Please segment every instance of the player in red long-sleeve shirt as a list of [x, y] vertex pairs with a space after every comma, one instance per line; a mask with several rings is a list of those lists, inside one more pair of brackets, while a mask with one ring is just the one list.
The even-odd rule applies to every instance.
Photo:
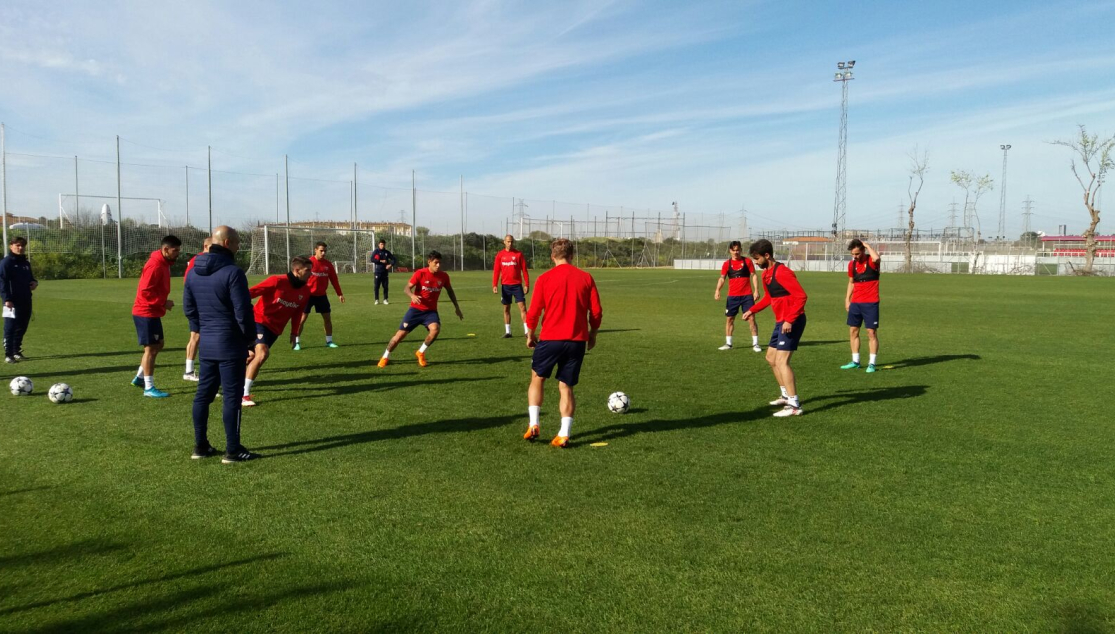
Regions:
[[524, 335], [527, 331], [526, 318], [525, 295], [529, 293], [530, 279], [526, 261], [524, 254], [514, 248], [514, 237], [509, 234], [504, 237], [505, 249], [496, 254], [494, 262], [492, 282], [493, 294], [499, 293], [502, 289], [501, 300], [503, 307], [505, 330], [504, 338], [511, 338], [510, 325], [510, 306], [513, 300], [518, 306], [524, 329]]
[[[198, 382], [199, 378], [195, 370], [195, 362], [198, 350], [200, 338], [200, 325], [188, 319], [190, 331], [189, 338], [186, 348], [185, 372], [183, 376], [183, 380]], [[188, 261], [186, 270], [183, 276], [183, 286], [190, 272], [194, 266], [197, 254]], [[212, 242], [211, 237], [206, 237], [203, 242], [203, 246], [202, 253], [207, 253]]]
[[175, 304], [168, 299], [170, 290], [170, 266], [180, 256], [182, 240], [172, 235], [162, 238], [160, 249], [152, 252], [142, 271], [132, 311], [139, 344], [144, 350], [136, 377], [132, 381], [133, 385], [144, 388], [143, 396], [155, 398], [167, 398], [169, 394], [154, 387], [153, 379], [156, 356], [164, 348], [164, 335], [161, 318]]
[[442, 255], [436, 250], [430, 252], [427, 258], [427, 267], [415, 271], [404, 290], [411, 299], [411, 303], [395, 334], [389, 342], [386, 350], [377, 365], [381, 369], [388, 365], [391, 353], [400, 342], [413, 330], [422, 324], [429, 332], [423, 343], [415, 354], [419, 366], [427, 367], [425, 353], [428, 348], [437, 338], [440, 332], [440, 319], [437, 309], [438, 300], [442, 290], [446, 291], [455, 308], [456, 316], [463, 321], [463, 316], [449, 278], [448, 274], [440, 270]]
[[[569, 263], [575, 250], [572, 241], [562, 238], [551, 243], [551, 257], [555, 266], [538, 277], [535, 284], [535, 292], [527, 316], [527, 347], [533, 349], [531, 382], [528, 391], [528, 405], [529, 427], [523, 438], [532, 441], [540, 436], [539, 415], [544, 393], [544, 383], [556, 366], [559, 385], [561, 428], [550, 445], [561, 448], [567, 447], [576, 406], [573, 388], [579, 381], [579, 374], [585, 353], [594, 347], [602, 319], [602, 310], [596, 285], [591, 275]], [[542, 329], [536, 341], [534, 333], [541, 317]]]
[[776, 261], [773, 256], [773, 245], [766, 239], [757, 241], [750, 246], [749, 252], [756, 265], [763, 269], [762, 277], [765, 290], [764, 297], [741, 317], [745, 319], [771, 305], [776, 321], [766, 354], [766, 358], [781, 389], [781, 396], [770, 405], [783, 405], [783, 409], [773, 413], [776, 418], [803, 414], [796, 388], [795, 377], [790, 360], [799, 343], [806, 326], [805, 307], [808, 297], [798, 282], [795, 274], [786, 266]]
[[312, 265], [308, 258], [298, 256], [291, 259], [289, 274], [270, 276], [248, 290], [252, 298], [260, 298], [253, 308], [257, 335], [254, 356], [248, 364], [241, 407], [251, 407], [256, 405], [251, 389], [260, 369], [269, 356], [271, 347], [286, 328], [288, 322], [293, 324], [290, 336], [291, 346], [295, 343], [302, 312], [310, 297], [307, 282], [311, 275]]
[[[331, 283], [341, 303], [345, 303], [345, 299], [340, 287], [336, 271], [334, 265], [325, 257], [328, 249], [327, 244], [323, 242], [316, 242], [314, 254], [310, 259], [312, 266], [311, 275], [307, 283], [310, 294], [309, 301], [306, 305], [297, 330], [300, 334], [312, 308], [316, 310], [323, 318], [327, 348], [335, 348], [339, 347], [333, 340], [332, 333], [331, 308], [327, 295], [328, 287]], [[296, 335], [294, 351], [301, 350], [300, 337]]]

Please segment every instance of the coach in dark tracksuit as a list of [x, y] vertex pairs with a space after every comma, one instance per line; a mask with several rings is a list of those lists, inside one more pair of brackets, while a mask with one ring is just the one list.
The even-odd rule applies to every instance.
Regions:
[[0, 295], [4, 308], [15, 310], [15, 318], [4, 318], [4, 337], [5, 359], [6, 363], [14, 363], [23, 360], [22, 344], [32, 313], [32, 291], [39, 285], [32, 272], [30, 264], [25, 254], [27, 242], [24, 237], [15, 237], [10, 240], [9, 248], [10, 253], [0, 261]]
[[226, 436], [226, 450], [222, 463], [242, 462], [258, 457], [240, 444], [241, 405], [249, 350], [255, 341], [256, 330], [248, 283], [245, 274], [235, 263], [234, 256], [239, 247], [239, 236], [234, 229], [222, 225], [213, 232], [211, 250], [197, 256], [194, 267], [186, 280], [183, 299], [183, 311], [190, 322], [199, 324], [200, 340], [199, 382], [193, 406], [193, 420], [195, 435], [194, 459], [207, 458], [218, 453], [210, 444], [207, 437], [209, 406], [215, 399], [219, 387], [223, 389], [223, 419]]
[[388, 303], [389, 279], [389, 274], [393, 269], [396, 262], [395, 256], [391, 252], [385, 248], [385, 241], [381, 240], [378, 243], [378, 248], [371, 253], [371, 260], [374, 265], [374, 290], [376, 303], [379, 303], [379, 293], [382, 285], [384, 295], [384, 304]]

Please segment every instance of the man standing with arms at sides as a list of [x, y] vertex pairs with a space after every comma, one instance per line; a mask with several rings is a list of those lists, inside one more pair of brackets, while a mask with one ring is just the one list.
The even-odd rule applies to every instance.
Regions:
[[[345, 303], [345, 299], [341, 290], [335, 268], [331, 262], [325, 258], [328, 246], [323, 242], [318, 242], [315, 246], [314, 256], [310, 258], [313, 267], [310, 278], [307, 284], [310, 294], [310, 299], [305, 307], [297, 331], [301, 332], [311, 310], [315, 309], [323, 317], [327, 348], [339, 348], [333, 341], [332, 332], [331, 309], [327, 294], [330, 282], [341, 303]], [[300, 337], [296, 335], [294, 347], [295, 352], [301, 350]]]
[[171, 234], [162, 239], [160, 249], [151, 253], [142, 271], [132, 311], [139, 345], [144, 349], [137, 375], [132, 381], [132, 385], [144, 388], [143, 397], [166, 398], [169, 394], [156, 388], [153, 381], [156, 358], [165, 343], [161, 319], [175, 304], [168, 298], [170, 290], [170, 267], [179, 257], [181, 250], [181, 240]]
[[525, 295], [529, 293], [530, 280], [525, 258], [522, 252], [514, 249], [514, 237], [508, 233], [503, 242], [506, 247], [495, 255], [493, 274], [493, 293], [499, 293], [502, 286], [501, 301], [503, 308], [505, 327], [504, 338], [511, 338], [510, 323], [510, 306], [513, 300], [518, 306], [525, 334], [529, 332], [526, 323]]
[[22, 348], [22, 342], [32, 314], [32, 293], [38, 286], [26, 254], [27, 240], [18, 236], [9, 241], [9, 254], [0, 261], [0, 298], [3, 304], [5, 362], [10, 364], [25, 360]]
[[306, 285], [312, 266], [308, 258], [297, 256], [291, 260], [289, 273], [270, 277], [250, 289], [250, 296], [260, 300], [255, 304], [254, 313], [256, 336], [254, 356], [247, 368], [242, 400], [242, 407], [251, 407], [257, 404], [251, 393], [251, 389], [261, 367], [269, 357], [270, 349], [286, 327], [288, 322], [293, 322], [290, 338], [292, 346], [297, 335], [296, 328], [309, 297]]
[[[570, 264], [574, 251], [574, 244], [567, 239], [561, 238], [551, 243], [551, 257], [555, 267], [540, 275], [536, 281], [534, 297], [527, 315], [527, 348], [533, 348], [531, 381], [528, 391], [528, 407], [529, 425], [523, 439], [532, 441], [540, 436], [540, 408], [543, 402], [544, 384], [556, 365], [560, 399], [561, 428], [550, 444], [555, 447], [564, 448], [568, 445], [576, 404], [573, 389], [579, 380], [579, 374], [585, 353], [594, 347], [602, 319], [602, 309], [598, 292], [592, 275]], [[542, 323], [541, 333], [536, 341], [534, 332], [541, 317]]]
[[[190, 331], [189, 340], [186, 347], [186, 351], [185, 372], [183, 376], [183, 380], [198, 382], [198, 376], [195, 369], [195, 362], [197, 355], [199, 336], [198, 324], [191, 322], [189, 324]], [[191, 258], [187, 264], [183, 279], [184, 286], [192, 269], [199, 254]], [[207, 253], [211, 244], [211, 237], [206, 237], [203, 243], [202, 253]]]
[[856, 369], [860, 368], [860, 327], [865, 324], [869, 340], [869, 362], [865, 372], [872, 373], [876, 372], [876, 362], [879, 346], [877, 331], [879, 324], [879, 300], [880, 256], [871, 246], [858, 239], [853, 239], [848, 246], [853, 259], [849, 262], [848, 273], [849, 279], [845, 301], [850, 337], [852, 356], [851, 362], [842, 366], [843, 370]]
[[426, 350], [437, 338], [440, 332], [440, 318], [436, 308], [440, 294], [444, 288], [455, 307], [456, 316], [463, 321], [463, 316], [447, 273], [440, 271], [441, 255], [438, 251], [431, 251], [428, 256], [427, 267], [420, 269], [413, 274], [404, 292], [411, 298], [411, 303], [398, 328], [377, 365], [382, 369], [388, 365], [391, 353], [395, 348], [409, 333], [420, 325], [426, 326], [428, 334], [416, 354], [419, 366], [424, 367], [428, 365], [425, 355]]
[[240, 444], [242, 401], [233, 395], [243, 393], [246, 361], [252, 361], [256, 331], [248, 283], [245, 274], [235, 263], [235, 254], [241, 245], [237, 231], [225, 225], [215, 228], [209, 251], [198, 257], [185, 285], [183, 303], [185, 316], [200, 325], [200, 378], [192, 410], [195, 440], [193, 459], [207, 458], [219, 454], [208, 442], [207, 434], [210, 404], [214, 401], [219, 387], [223, 390], [223, 420], [226, 436], [226, 451], [222, 462], [228, 464], [246, 461], [258, 457]]
[[751, 244], [749, 251], [751, 257], [763, 271], [764, 296], [753, 308], [742, 315], [745, 319], [771, 305], [776, 321], [766, 354], [766, 358], [781, 389], [781, 396], [770, 405], [783, 405], [783, 409], [774, 413], [775, 417], [797, 416], [803, 413], [796, 388], [795, 376], [790, 364], [791, 357], [796, 350], [806, 326], [805, 307], [808, 297], [798, 282], [794, 273], [786, 266], [776, 261], [773, 256], [773, 245], [764, 239]]
[[381, 239], [378, 242], [378, 248], [372, 252], [371, 259], [374, 266], [374, 284], [375, 304], [379, 305], [379, 297], [381, 286], [383, 290], [384, 305], [388, 305], [389, 285], [389, 274], [391, 273], [396, 262], [395, 256], [387, 249], [385, 241]]
[[[730, 258], [722, 265], [721, 272], [714, 294], [714, 299], [719, 301], [721, 289], [728, 278], [729, 290], [726, 307], [726, 343], [719, 350], [730, 350], [733, 346], [734, 323], [736, 314], [747, 312], [753, 307], [759, 296], [756, 271], [750, 259], [743, 257], [740, 241], [732, 241], [729, 246]], [[752, 338], [752, 348], [754, 352], [761, 352], [762, 348], [758, 344], [757, 322], [753, 316], [747, 318]]]

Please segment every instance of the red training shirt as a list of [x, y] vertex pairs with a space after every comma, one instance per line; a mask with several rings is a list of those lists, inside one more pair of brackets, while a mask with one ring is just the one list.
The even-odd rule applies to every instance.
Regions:
[[166, 304], [170, 291], [170, 262], [168, 262], [159, 249], [151, 253], [143, 268], [139, 282], [132, 312], [134, 316], [150, 318], [160, 318], [166, 314]]
[[754, 270], [754, 265], [748, 258], [742, 258], [739, 260], [729, 259], [725, 261], [721, 268], [721, 276], [728, 276], [729, 291], [727, 295], [735, 297], [753, 295], [753, 290], [750, 284], [750, 277]]
[[415, 294], [419, 297], [419, 302], [411, 302], [410, 306], [418, 310], [429, 311], [436, 311], [439, 297], [443, 288], [451, 288], [450, 278], [443, 270], [433, 274], [426, 266], [414, 272], [407, 285], [414, 285]]
[[307, 286], [311, 296], [323, 296], [327, 294], [328, 286], [331, 283], [337, 296], [343, 295], [339, 283], [335, 268], [331, 262], [327, 259], [317, 259], [316, 256], [311, 256], [310, 259], [312, 266], [311, 275], [307, 282]]
[[764, 270], [762, 276], [765, 292], [763, 297], [751, 309], [752, 314], [758, 313], [770, 305], [772, 309], [777, 322], [792, 322], [804, 314], [805, 307], [808, 297], [798, 282], [795, 274], [784, 264], [775, 262], [772, 266]]
[[503, 285], [529, 285], [530, 281], [525, 258], [521, 251], [504, 249], [497, 253], [494, 263], [493, 274], [493, 286], [497, 285], [497, 281]]
[[289, 275], [273, 275], [249, 289], [251, 298], [262, 298], [254, 305], [254, 314], [255, 322], [264, 326], [276, 334], [281, 334], [285, 329], [288, 322], [293, 322], [296, 329], [299, 322], [296, 318], [302, 313], [310, 295], [306, 285], [295, 288]]
[[195, 261], [198, 255], [194, 255], [188, 262], [183, 276], [183, 282], [184, 284], [189, 273], [195, 265]]
[[589, 329], [599, 329], [602, 319], [602, 309], [595, 281], [590, 274], [570, 264], [560, 264], [537, 277], [526, 320], [527, 326], [532, 332], [542, 317], [542, 328], [539, 341], [588, 341]]
[[848, 275], [854, 281], [850, 303], [879, 303], [879, 277], [880, 269], [878, 261], [872, 262], [869, 255], [861, 262], [854, 259], [849, 262]]

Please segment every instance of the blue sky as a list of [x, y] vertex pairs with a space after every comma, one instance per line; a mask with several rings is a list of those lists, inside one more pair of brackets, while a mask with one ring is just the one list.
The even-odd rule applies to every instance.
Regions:
[[[830, 80], [837, 60], [858, 60], [850, 92], [848, 167], [848, 226], [872, 228], [893, 226], [906, 195], [908, 153], [916, 146], [929, 152], [930, 170], [919, 207], [924, 225], [943, 226], [950, 202], [964, 196], [947, 178], [952, 168], [992, 174], [997, 188], [979, 203], [985, 227], [998, 216], [1003, 143], [1011, 143], [1006, 199], [1011, 233], [1020, 231], [1023, 198], [1034, 198], [1034, 228], [1052, 231], [1062, 222], [1079, 231], [1086, 218], [1066, 150], [1047, 141], [1073, 136], [1078, 122], [1100, 133], [1115, 134], [1115, 2], [877, 2], [845, 3], [747, 2], [594, 2], [326, 3], [46, 3], [9, 0], [0, 7], [0, 119], [9, 125], [8, 152], [112, 159], [115, 134], [124, 138], [125, 161], [166, 165], [166, 170], [129, 171], [127, 188], [165, 199], [176, 216], [184, 202], [177, 165], [205, 166], [205, 145], [213, 144], [215, 168], [254, 174], [282, 172], [282, 154], [292, 155], [292, 176], [345, 181], [359, 162], [361, 186], [409, 187], [412, 168], [422, 189], [454, 191], [463, 175], [474, 218], [494, 233], [511, 196], [665, 211], [675, 199], [687, 213], [735, 214], [746, 205], [752, 227], [826, 228], [831, 222], [840, 88]], [[56, 201], [63, 168], [12, 157], [10, 208], [19, 212]], [[274, 180], [227, 177], [219, 195], [225, 217], [274, 213]], [[301, 186], [297, 214], [347, 215], [347, 185]], [[369, 193], [368, 214], [397, 218], [395, 195]], [[456, 213], [448, 199], [426, 209], [430, 227], [450, 226]], [[115, 180], [89, 186], [115, 192]]]

